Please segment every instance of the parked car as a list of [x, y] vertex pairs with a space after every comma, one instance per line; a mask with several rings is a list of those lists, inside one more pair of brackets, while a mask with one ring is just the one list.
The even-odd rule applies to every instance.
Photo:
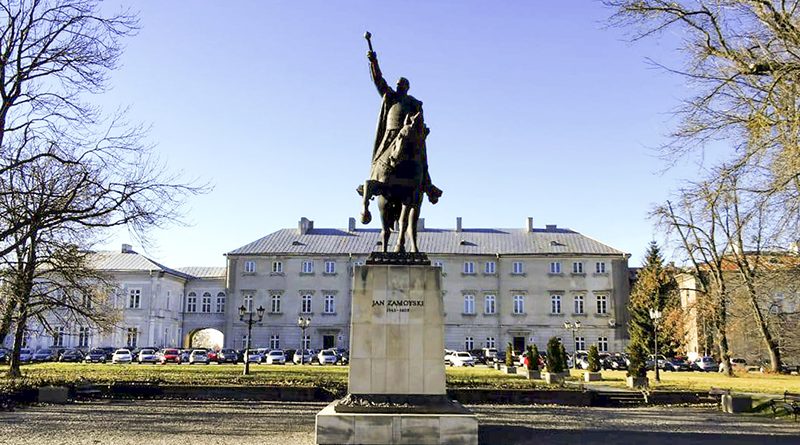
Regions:
[[200, 349], [195, 349], [190, 353], [188, 361], [190, 365], [195, 364], [209, 364], [210, 361], [206, 350]]
[[605, 358], [601, 360], [601, 365], [603, 369], [618, 370], [626, 370], [628, 367], [627, 363], [624, 357], [620, 354], [608, 354]]
[[107, 353], [105, 349], [99, 348], [92, 348], [84, 357], [84, 362], [89, 363], [107, 363]]
[[84, 356], [83, 352], [79, 349], [67, 349], [60, 355], [59, 360], [61, 362], [80, 362], [83, 360]]
[[33, 354], [32, 359], [33, 362], [46, 362], [55, 361], [57, 358], [55, 351], [49, 348], [41, 348], [36, 350]]
[[731, 360], [731, 364], [734, 370], [738, 370], [743, 371], [747, 369], [747, 363], [746, 359], [742, 358], [732, 358]]
[[231, 363], [235, 364], [239, 361], [239, 357], [237, 351], [233, 349], [222, 349], [217, 353], [217, 357], [216, 359], [217, 363]]
[[487, 363], [496, 362], [498, 358], [498, 350], [495, 348], [483, 348], [482, 351], [484, 359], [484, 363]]
[[130, 363], [134, 360], [131, 351], [128, 349], [118, 349], [112, 355], [111, 364], [122, 363]]
[[487, 360], [485, 355], [483, 351], [483, 349], [473, 349], [469, 351], [468, 351], [473, 357], [477, 365], [478, 364], [486, 364]]
[[187, 363], [189, 362], [189, 358], [192, 351], [191, 349], [181, 349], [180, 351], [180, 355], [181, 363]]
[[180, 364], [182, 361], [180, 350], [173, 348], [166, 348], [161, 350], [156, 353], [156, 358], [157, 362], [161, 364], [172, 363]]
[[692, 364], [692, 369], [694, 370], [708, 372], [714, 372], [719, 371], [719, 365], [712, 357], [708, 356], [698, 357]]
[[343, 348], [333, 348], [330, 350], [332, 350], [336, 353], [337, 357], [337, 364], [346, 365], [349, 363], [349, 351]]
[[333, 365], [339, 360], [334, 350], [328, 349], [319, 351], [316, 355], [317, 361], [320, 365], [324, 365], [328, 364]]
[[688, 362], [680, 357], [675, 357], [667, 359], [662, 364], [660, 359], [659, 361], [659, 366], [661, 370], [668, 371], [672, 371], [676, 372], [681, 371], [690, 371], [691, 368]]
[[20, 351], [20, 363], [28, 363], [32, 362], [33, 353], [31, 349], [27, 348], [21, 348]]
[[460, 352], [455, 352], [449, 355], [446, 359], [447, 363], [451, 366], [474, 366], [475, 364], [474, 358], [472, 356], [469, 352], [462, 351]]
[[213, 349], [207, 349], [207, 355], [209, 359], [209, 361], [217, 362], [218, 360], [218, 351]]
[[312, 364], [312, 359], [316, 352], [312, 349], [306, 349], [304, 350], [297, 350], [294, 355], [292, 361], [296, 364]]
[[11, 351], [6, 348], [0, 348], [0, 363], [7, 363], [10, 359]]
[[265, 359], [265, 364], [279, 364], [283, 365], [286, 361], [286, 357], [283, 350], [275, 349], [277, 350], [272, 350], [267, 353]]
[[145, 363], [152, 363], [154, 364], [158, 361], [156, 351], [153, 349], [143, 349], [139, 351], [137, 358], [138, 363], [142, 364]]
[[261, 349], [250, 349], [246, 355], [245, 360], [250, 363], [259, 363], [259, 364], [264, 362], [264, 357], [265, 351]]

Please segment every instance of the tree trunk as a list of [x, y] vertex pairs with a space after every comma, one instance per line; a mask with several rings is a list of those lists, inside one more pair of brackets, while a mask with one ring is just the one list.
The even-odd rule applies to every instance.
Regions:
[[20, 314], [16, 325], [14, 341], [8, 374], [8, 377], [13, 378], [18, 378], [22, 377], [20, 366], [20, 350], [22, 347], [22, 342], [24, 338], [25, 326], [27, 323], [26, 315]]
[[780, 372], [781, 368], [781, 357], [779, 348], [769, 329], [766, 319], [760, 309], [757, 298], [757, 294], [752, 282], [748, 280], [747, 283], [748, 292], [755, 322], [766, 345], [770, 357], [771, 369], [772, 372]]
[[4, 308], [2, 320], [0, 320], [0, 346], [5, 345], [5, 340], [11, 328], [11, 323], [13, 318], [13, 314], [16, 308], [16, 299], [12, 298], [9, 298]]
[[730, 353], [726, 330], [727, 322], [727, 304], [726, 295], [727, 289], [724, 283], [724, 279], [720, 275], [718, 278], [719, 298], [719, 302], [717, 310], [716, 324], [716, 328], [718, 335], [718, 345], [720, 356], [720, 371], [727, 376], [732, 377], [733, 375], [730, 359]]

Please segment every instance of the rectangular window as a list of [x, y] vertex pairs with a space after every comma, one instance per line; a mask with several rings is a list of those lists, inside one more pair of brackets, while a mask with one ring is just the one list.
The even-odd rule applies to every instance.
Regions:
[[486, 340], [486, 347], [489, 348], [495, 348], [496, 346], [496, 344], [495, 337], [487, 337]]
[[597, 314], [607, 314], [607, 296], [603, 295], [599, 295], [598, 297], [597, 295]]
[[190, 292], [187, 297], [187, 300], [186, 311], [191, 313], [196, 312], [197, 312], [197, 297], [195, 293], [194, 292]]
[[513, 306], [513, 313], [516, 314], [524, 314], [524, 296], [522, 295], [515, 295], [513, 298], [514, 305]]
[[576, 295], [574, 298], [574, 314], [584, 314], [584, 296], [582, 295]]
[[204, 313], [210, 313], [211, 311], [211, 294], [207, 292], [205, 292], [202, 297], [201, 304], [201, 312]]
[[465, 338], [465, 350], [468, 351], [474, 349], [474, 341], [473, 337], [469, 336]]
[[559, 262], [551, 262], [550, 265], [550, 273], [553, 274], [560, 274], [561, 272], [561, 263]]
[[324, 308], [324, 312], [330, 314], [336, 313], [335, 312], [335, 296], [330, 294], [329, 295], [325, 295], [324, 300], [325, 303]]
[[598, 351], [601, 352], [608, 352], [608, 338], [606, 337], [598, 337]]
[[466, 294], [464, 296], [464, 304], [463, 311], [464, 309], [464, 314], [474, 314], [475, 312], [475, 299], [474, 295]]
[[474, 262], [468, 261], [464, 262], [464, 266], [463, 271], [464, 274], [474, 274], [475, 272], [474, 266], [475, 266]]
[[575, 345], [576, 351], [581, 351], [586, 350], [585, 345], [585, 338], [583, 337], [576, 337], [575, 340]]
[[487, 261], [485, 264], [484, 274], [495, 274], [496, 272], [496, 262], [492, 261]]
[[241, 348], [244, 349], [248, 348], [248, 335], [246, 334], [245, 333], [242, 337]]
[[78, 347], [88, 347], [90, 343], [90, 338], [91, 334], [88, 327], [80, 327], [79, 330]]
[[281, 295], [277, 294], [275, 294], [271, 296], [271, 308], [270, 312], [273, 313], [280, 313], [281, 311]]
[[551, 298], [551, 314], [560, 314], [561, 312], [561, 296], [559, 295], [552, 295]]
[[584, 273], [584, 269], [583, 264], [582, 262], [573, 262], [572, 267], [572, 273], [577, 274], [582, 274]]
[[596, 262], [596, 273], [601, 274], [607, 273], [606, 272], [606, 263], [604, 262]]
[[272, 264], [272, 272], [275, 273], [283, 273], [282, 261], [274, 261]]
[[486, 314], [495, 314], [496, 312], [496, 299], [495, 295], [485, 295], [485, 299], [484, 312]]
[[311, 340], [310, 335], [305, 335], [302, 340], [302, 349], [310, 349]]
[[246, 309], [246, 312], [253, 312], [253, 308], [254, 306], [253, 302], [254, 298], [252, 293], [245, 293], [243, 296], [243, 305]]
[[335, 262], [328, 260], [330, 261], [325, 261], [325, 274], [335, 274], [336, 272]]
[[141, 308], [141, 289], [129, 289], [129, 295], [128, 308], [134, 308], [136, 309]]
[[513, 262], [512, 267], [512, 274], [516, 275], [520, 275], [524, 273], [523, 263], [521, 262]]
[[83, 295], [82, 298], [82, 303], [83, 307], [87, 309], [91, 309], [92, 307], [92, 300], [90, 295]]
[[138, 337], [139, 335], [138, 328], [127, 328], [126, 339], [126, 344], [128, 348], [136, 348], [138, 343]]
[[219, 313], [225, 313], [226, 297], [225, 293], [219, 292], [216, 298], [216, 312]]
[[256, 265], [255, 261], [249, 260], [244, 262], [244, 267], [245, 273], [255, 273], [256, 271]]
[[313, 261], [303, 261], [302, 264], [301, 268], [301, 272], [306, 274], [310, 274], [314, 272], [314, 265]]
[[301, 300], [301, 313], [311, 313], [312, 311], [312, 295], [306, 294], [308, 295], [302, 295]]
[[65, 329], [64, 327], [58, 327], [54, 330], [53, 335], [53, 346], [61, 347], [64, 343], [64, 339]]
[[279, 335], [271, 335], [270, 340], [270, 348], [273, 349], [280, 349], [280, 339]]

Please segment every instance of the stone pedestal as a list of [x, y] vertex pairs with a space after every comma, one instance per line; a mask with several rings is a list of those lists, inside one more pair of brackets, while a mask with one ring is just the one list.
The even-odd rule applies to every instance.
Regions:
[[600, 372], [585, 372], [584, 375], [584, 381], [586, 382], [601, 381], [602, 377]]
[[636, 377], [626, 376], [626, 385], [630, 388], [635, 389], [639, 389], [646, 388], [649, 386], [647, 377]]
[[723, 394], [721, 397], [721, 403], [722, 411], [726, 413], [740, 413], [752, 411], [752, 396], [739, 395]]
[[563, 375], [560, 373], [545, 372], [541, 373], [542, 379], [548, 384], [559, 384], [563, 383], [564, 379]]
[[409, 443], [420, 444], [477, 444], [477, 418], [458, 403], [447, 399], [443, 358], [444, 350], [444, 314], [440, 268], [424, 265], [369, 265], [354, 268], [350, 339], [350, 368], [348, 380], [348, 396], [333, 403], [316, 415], [316, 444], [362, 443], [379, 444]]

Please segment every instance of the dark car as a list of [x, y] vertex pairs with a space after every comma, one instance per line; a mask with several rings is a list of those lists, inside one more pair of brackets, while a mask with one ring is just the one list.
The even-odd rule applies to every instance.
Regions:
[[60, 355], [59, 360], [61, 362], [79, 362], [84, 359], [84, 355], [82, 351], [78, 349], [67, 349]]
[[618, 354], [610, 354], [601, 361], [601, 367], [606, 370], [626, 370], [628, 366], [623, 356]]
[[664, 361], [659, 360], [659, 363], [662, 370], [667, 371], [690, 371], [691, 367], [689, 363], [685, 360], [679, 357], [672, 357], [674, 358], [669, 358]]
[[239, 360], [237, 351], [233, 349], [221, 349], [216, 356], [216, 360], [218, 364], [227, 363], [231, 363], [236, 364]]
[[6, 363], [8, 362], [11, 355], [11, 351], [6, 348], [0, 348], [0, 363]]
[[34, 353], [32, 357], [32, 362], [46, 362], [55, 361], [57, 358], [56, 352], [49, 348], [40, 348], [42, 349], [37, 349]]
[[487, 360], [483, 349], [475, 349], [468, 351], [472, 356], [476, 363], [485, 364], [486, 364]]
[[84, 362], [91, 363], [106, 363], [108, 359], [107, 356], [107, 352], [105, 348], [93, 348], [83, 358]]

